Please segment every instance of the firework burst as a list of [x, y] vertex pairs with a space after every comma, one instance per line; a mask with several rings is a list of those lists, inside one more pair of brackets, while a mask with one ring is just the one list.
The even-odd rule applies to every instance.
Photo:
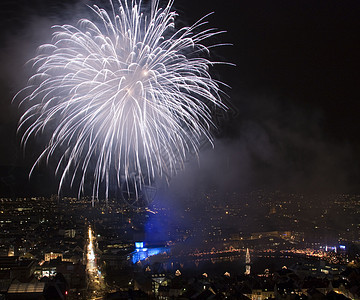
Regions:
[[72, 185], [77, 181], [80, 196], [90, 175], [93, 189], [93, 196], [98, 199], [100, 187], [104, 186], [105, 198], [109, 196], [110, 186], [115, 183], [120, 187], [126, 185], [128, 192], [130, 184], [137, 197], [143, 185], [151, 185], [156, 178], [162, 177], [169, 178], [184, 166], [188, 153], [198, 153], [199, 142], [204, 137], [212, 143], [210, 130], [212, 126], [211, 111], [215, 108], [227, 109], [221, 101], [219, 83], [210, 76], [209, 67], [216, 63], [209, 59], [209, 47], [204, 46], [203, 41], [222, 32], [212, 29], [202, 29], [207, 22], [203, 18], [192, 26], [176, 29], [174, 22], [177, 15], [172, 9], [173, 0], [161, 9], [157, 0], [151, 1], [151, 12], [145, 13], [141, 1], [110, 1], [112, 9], [108, 12], [95, 5], [91, 8], [95, 15], [95, 20], [81, 19], [76, 26], [67, 25], [55, 26], [52, 42], [39, 47], [37, 56], [31, 62], [35, 71], [27, 86], [16, 95], [28, 106], [20, 120], [19, 127], [23, 132], [22, 143], [26, 144], [30, 137], [46, 131], [51, 133], [46, 145], [33, 168], [41, 161], [56, 157], [57, 165], [55, 173], [60, 175], [59, 192], [69, 176]]

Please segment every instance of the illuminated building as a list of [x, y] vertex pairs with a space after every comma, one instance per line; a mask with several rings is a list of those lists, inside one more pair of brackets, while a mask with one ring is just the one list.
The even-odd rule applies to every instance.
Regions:
[[158, 297], [159, 293], [159, 290], [160, 286], [167, 286], [167, 282], [166, 279], [165, 274], [153, 274], [152, 277], [152, 293], [156, 296]]
[[43, 299], [43, 295], [45, 288], [45, 283], [43, 282], [33, 282], [27, 283], [13, 282], [10, 286], [7, 292], [7, 295], [8, 299]]
[[247, 248], [246, 253], [246, 257], [245, 261], [246, 265], [245, 275], [250, 275], [251, 267], [250, 265], [251, 261], [249, 250], [249, 248]]
[[8, 256], [14, 256], [15, 253], [14, 246], [12, 245], [9, 247]]
[[63, 257], [63, 254], [62, 253], [54, 252], [48, 252], [50, 253], [45, 253], [45, 261], [48, 261], [57, 259], [59, 256], [62, 260]]
[[170, 249], [163, 246], [157, 247], [144, 247], [144, 242], [135, 242], [135, 251], [131, 253], [131, 260], [134, 264], [147, 258], [161, 253], [168, 253]]

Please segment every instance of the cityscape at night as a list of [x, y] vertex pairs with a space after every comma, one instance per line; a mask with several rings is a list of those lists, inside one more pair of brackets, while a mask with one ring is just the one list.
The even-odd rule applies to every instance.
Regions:
[[0, 299], [78, 300], [113, 299], [198, 299], [285, 300], [318, 299], [335, 300], [360, 299], [360, 152], [359, 91], [360, 45], [360, 2], [356, 0], [334, 1], [199, 0], [1, 0], [0, 8]]
[[[326, 295], [333, 292], [351, 299], [356, 299], [356, 270], [358, 270], [360, 225], [357, 220], [360, 210], [360, 195], [336, 194], [326, 197], [263, 191], [241, 194], [236, 192], [219, 196], [218, 190], [208, 190], [196, 196], [198, 201], [188, 200], [182, 209], [173, 210], [165, 203], [154, 202], [149, 208], [130, 208], [116, 200], [110, 200], [106, 203], [97, 202], [93, 208], [89, 198], [60, 198], [56, 196], [28, 198], [1, 198], [0, 207], [2, 283], [2, 291], [11, 299], [27, 291], [40, 294], [49, 299], [61, 299], [61, 294], [69, 299], [143, 299], [150, 298], [169, 299], [178, 297], [182, 299], [213, 296], [233, 298], [246, 297], [254, 299], [297, 297], [310, 297], [314, 293]], [[330, 200], [333, 205], [324, 207]]]

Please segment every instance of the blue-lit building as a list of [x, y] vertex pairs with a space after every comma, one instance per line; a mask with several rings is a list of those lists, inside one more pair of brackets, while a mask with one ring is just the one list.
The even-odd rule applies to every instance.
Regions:
[[134, 264], [147, 258], [161, 253], [168, 253], [170, 249], [168, 247], [162, 246], [149, 246], [145, 247], [143, 242], [135, 242], [135, 251], [131, 253], [131, 260]]

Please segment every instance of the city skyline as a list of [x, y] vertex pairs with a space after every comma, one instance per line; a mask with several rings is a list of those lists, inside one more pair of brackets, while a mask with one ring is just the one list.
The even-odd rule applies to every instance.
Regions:
[[[360, 195], [334, 195], [328, 199], [297, 194], [257, 192], [242, 194], [223, 195], [216, 190], [208, 190], [190, 198], [183, 207], [165, 206], [155, 202], [150, 209], [129, 207], [115, 200], [96, 202], [95, 207], [90, 207], [88, 198], [81, 199], [64, 197], [0, 198], [0, 249], [1, 285], [0, 293], [10, 296], [14, 293], [41, 293], [48, 299], [54, 299], [52, 287], [58, 285], [57, 293], [62, 292], [66, 299], [102, 299], [121, 293], [146, 293], [145, 298], [162, 296], [166, 299], [176, 296], [191, 298], [187, 294], [207, 293], [218, 294], [221, 299], [234, 294], [260, 300], [270, 297], [282, 299], [281, 294], [293, 294], [308, 300], [315, 291], [322, 296], [334, 293], [353, 299], [358, 298], [358, 280], [354, 275], [359, 269], [359, 223]], [[118, 295], [118, 300], [129, 297]]]
[[[47, 141], [40, 136], [29, 140], [26, 149], [20, 146], [21, 133], [17, 133], [18, 121], [24, 111], [12, 97], [24, 86], [31, 71], [25, 63], [35, 55], [36, 48], [50, 40], [53, 25], [74, 24], [81, 18], [90, 18], [90, 6], [95, 4], [109, 8], [111, 0], [3, 0], [0, 4], [0, 136], [0, 299], [40, 299], [241, 299], [245, 300], [288, 299], [360, 299], [360, 138], [358, 72], [360, 65], [360, 4], [359, 0], [337, 1], [322, 0], [314, 1], [247, 0], [227, 1], [205, 0], [174, 0], [173, 8], [179, 15], [174, 22], [177, 28], [191, 25], [207, 14], [206, 27], [225, 32], [212, 38], [206, 45], [228, 43], [232, 45], [211, 48], [210, 61], [224, 61], [234, 65], [210, 65], [209, 71], [212, 77], [229, 85], [222, 99], [230, 110], [211, 112], [217, 128], [213, 129], [214, 147], [208, 142], [201, 143], [199, 153], [185, 159], [185, 168], [167, 182], [153, 181], [144, 191], [150, 200], [139, 203], [115, 189], [108, 199], [96, 199], [91, 192], [78, 197], [78, 186], [58, 190], [60, 176], [54, 176], [58, 157], [39, 164], [30, 180], [29, 172]], [[129, 86], [147, 81], [147, 65], [138, 64], [142, 70], [131, 73]], [[123, 99], [134, 99], [139, 90], [128, 88]], [[92, 184], [90, 175], [85, 181], [86, 186]], [[168, 4], [168, 0], [159, 0], [160, 6]], [[142, 0], [145, 6], [152, 0]]]

